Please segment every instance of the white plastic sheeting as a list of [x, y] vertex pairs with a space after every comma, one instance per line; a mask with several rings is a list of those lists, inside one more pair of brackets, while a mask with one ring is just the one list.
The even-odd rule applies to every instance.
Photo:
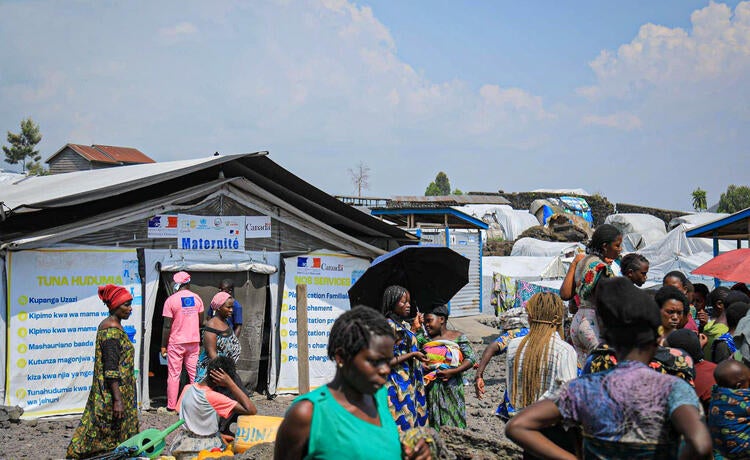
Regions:
[[[517, 280], [532, 281], [536, 284], [550, 282], [555, 289], [559, 289], [562, 279], [565, 275], [572, 259], [564, 259], [559, 256], [533, 257], [526, 256], [488, 256], [482, 258], [482, 313], [494, 313], [494, 307], [491, 303], [494, 286], [494, 275], [499, 274]], [[555, 280], [546, 280], [550, 278], [559, 278]]]
[[[648, 246], [638, 252], [649, 260], [650, 265], [647, 279], [660, 283], [664, 275], [670, 271], [677, 270], [681, 271], [693, 282], [700, 282], [712, 287], [714, 278], [693, 275], [689, 273], [713, 257], [713, 241], [705, 238], [687, 238], [685, 232], [691, 228], [685, 224], [681, 224], [669, 232], [663, 239]], [[736, 243], [732, 241], [719, 241], [719, 248], [720, 252], [736, 249]]]
[[689, 214], [672, 219], [668, 224], [668, 228], [670, 231], [681, 224], [685, 224], [688, 230], [728, 216], [730, 214], [724, 213], [718, 213], [703, 212], [697, 213]]
[[663, 221], [657, 217], [647, 214], [623, 213], [607, 216], [604, 223], [613, 225], [619, 229], [623, 235], [623, 249], [628, 252], [636, 251], [655, 243], [659, 241], [665, 237], [667, 232]]
[[581, 243], [569, 242], [551, 242], [540, 240], [533, 238], [522, 238], [514, 243], [510, 256], [554, 257], [559, 256], [571, 256], [577, 249], [585, 250], [585, 246]]
[[562, 195], [563, 194], [585, 196], [590, 196], [590, 193], [583, 189], [579, 188], [573, 189], [538, 189], [530, 191], [533, 193], [543, 193], [558, 194]]
[[457, 210], [483, 221], [488, 224], [497, 224], [502, 228], [504, 240], [511, 241], [516, 239], [527, 229], [533, 226], [539, 225], [538, 219], [527, 210], [517, 210], [508, 205], [468, 205], [453, 208]]

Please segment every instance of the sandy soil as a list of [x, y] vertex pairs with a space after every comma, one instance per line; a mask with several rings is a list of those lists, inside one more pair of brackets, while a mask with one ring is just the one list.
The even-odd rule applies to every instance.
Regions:
[[[485, 371], [486, 395], [480, 401], [475, 395], [473, 385], [474, 371], [467, 372], [466, 379], [470, 384], [465, 386], [468, 429], [444, 429], [441, 436], [451, 451], [460, 459], [469, 459], [520, 458], [520, 450], [504, 437], [504, 423], [493, 414], [495, 409], [500, 402], [505, 383], [504, 357], [500, 356], [493, 359]], [[0, 421], [0, 459], [59, 459], [64, 457], [67, 446], [78, 422], [77, 417], [66, 419], [49, 419], [23, 420], [17, 423], [6, 421]], [[256, 393], [252, 398], [261, 415], [282, 416], [294, 396], [280, 395], [272, 401]], [[177, 416], [155, 411], [142, 411], [140, 418], [140, 429], [153, 428], [163, 430], [177, 420]], [[236, 458], [269, 458], [273, 455], [271, 446], [263, 446], [255, 452], [248, 452]], [[470, 337], [477, 354], [481, 354], [490, 337]]]

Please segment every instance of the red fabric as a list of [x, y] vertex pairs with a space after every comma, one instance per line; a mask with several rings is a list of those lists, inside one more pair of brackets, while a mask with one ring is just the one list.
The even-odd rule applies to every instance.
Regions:
[[109, 284], [103, 286], [99, 286], [98, 291], [99, 298], [107, 305], [110, 310], [113, 310], [120, 306], [126, 302], [132, 300], [132, 297], [125, 287]]
[[706, 360], [702, 360], [695, 364], [695, 390], [701, 401], [705, 401], [711, 399], [711, 392], [712, 386], [717, 383], [714, 378], [714, 371], [717, 366], [716, 364]]
[[697, 325], [691, 315], [688, 312], [688, 320], [683, 328], [693, 331], [699, 334], [699, 330]]

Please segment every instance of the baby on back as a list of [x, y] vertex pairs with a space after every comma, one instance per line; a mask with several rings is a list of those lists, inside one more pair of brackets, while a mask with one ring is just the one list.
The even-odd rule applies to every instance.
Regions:
[[740, 454], [746, 454], [750, 449], [750, 410], [750, 368], [738, 361], [730, 359], [720, 363], [714, 371], [714, 375], [717, 385], [713, 388], [707, 421], [713, 441], [715, 458], [731, 457]]

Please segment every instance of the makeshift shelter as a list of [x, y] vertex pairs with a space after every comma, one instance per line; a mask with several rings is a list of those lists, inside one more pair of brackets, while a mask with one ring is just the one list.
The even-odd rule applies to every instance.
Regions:
[[[262, 152], [139, 165], [27, 178], [5, 185], [0, 200], [0, 268], [5, 272], [0, 283], [3, 343], [12, 343], [0, 356], [3, 371], [2, 390], [6, 404], [25, 405], [30, 416], [81, 412], [81, 397], [71, 398], [71, 391], [85, 395], [89, 383], [95, 325], [102, 306], [96, 297], [96, 284], [114, 283], [129, 287], [137, 307], [127, 327], [132, 327], [138, 358], [140, 402], [149, 408], [151, 395], [162, 387], [165, 372], [156, 361], [161, 331], [161, 306], [171, 291], [171, 274], [184, 269], [192, 274], [192, 286], [207, 306], [221, 278], [234, 279], [236, 296], [243, 305], [243, 358], [238, 364], [246, 387], [275, 394], [282, 356], [287, 356], [277, 333], [283, 305], [288, 311], [289, 285], [301, 284], [350, 283], [355, 271], [334, 260], [356, 258], [366, 266], [368, 260], [404, 244], [417, 243], [417, 237], [350, 207], [282, 168]], [[327, 312], [323, 325], [339, 310], [318, 306], [310, 310], [314, 321], [318, 312]], [[27, 381], [40, 380], [43, 384], [23, 385]], [[327, 270], [338, 274], [336, 278], [324, 276]], [[289, 271], [295, 274], [293, 281], [284, 277]], [[318, 249], [327, 249], [325, 253], [308, 254]], [[284, 259], [295, 265], [293, 270], [285, 265]]]
[[472, 216], [490, 225], [486, 232], [489, 238], [501, 238], [507, 241], [515, 241], [526, 229], [540, 224], [534, 215], [530, 214], [528, 210], [517, 210], [508, 205], [479, 205], [474, 204], [453, 208]]
[[625, 213], [615, 214], [606, 217], [605, 223], [615, 226], [623, 235], [623, 250], [627, 252], [632, 252], [637, 251], [664, 238], [666, 234], [665, 226], [663, 221], [657, 217], [647, 214]]
[[685, 224], [689, 230], [691, 229], [722, 218], [729, 216], [729, 214], [725, 213], [702, 212], [698, 213], [688, 214], [674, 218], [668, 223], [667, 230], [669, 231], [681, 224]]
[[517, 293], [524, 292], [525, 282], [529, 285], [535, 285], [543, 281], [550, 281], [558, 290], [562, 279], [565, 275], [572, 259], [563, 257], [559, 256], [534, 257], [526, 256], [496, 256], [484, 257], [482, 262], [483, 272], [484, 302], [482, 312], [492, 312], [496, 314], [514, 307], [518, 303], [523, 303], [522, 300], [518, 300]]
[[530, 256], [534, 257], [565, 256], [572, 256], [575, 251], [584, 251], [586, 247], [582, 244], [573, 242], [555, 242], [545, 241], [533, 238], [521, 238], [514, 243], [510, 256]]
[[[712, 254], [714, 257], [723, 251], [729, 250], [730, 248], [724, 249], [729, 241], [735, 241], [736, 247], [730, 249], [740, 249], [743, 245], [743, 240], [746, 240], [746, 248], [750, 243], [750, 207], [732, 214], [712, 221], [687, 231], [687, 238], [711, 238], [712, 242]], [[719, 279], [714, 280], [715, 285], [719, 285]]]

